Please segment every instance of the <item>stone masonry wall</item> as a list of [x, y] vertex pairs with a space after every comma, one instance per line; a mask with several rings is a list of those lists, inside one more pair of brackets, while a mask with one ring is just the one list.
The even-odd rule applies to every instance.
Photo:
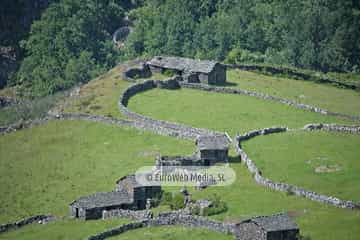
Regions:
[[285, 74], [290, 75], [296, 78], [299, 78], [305, 80], [313, 79], [315, 78], [317, 82], [322, 83], [327, 83], [336, 85], [343, 88], [358, 90], [359, 88], [358, 86], [351, 84], [340, 82], [333, 79], [318, 76], [297, 71], [297, 70], [285, 67], [262, 66], [259, 65], [241, 64], [226, 64], [225, 66], [229, 69], [239, 69], [243, 70], [250, 71], [268, 72], [274, 74]]
[[0, 225], [0, 233], [6, 232], [8, 231], [17, 229], [25, 226], [30, 224], [42, 222], [47, 222], [54, 219], [53, 216], [49, 215], [35, 215], [15, 222], [6, 224]]
[[339, 132], [343, 132], [355, 134], [360, 134], [360, 126], [351, 126], [335, 124], [323, 124], [319, 123], [321, 124], [309, 124], [305, 125], [303, 129], [306, 130], [312, 131], [317, 130], [334, 131]]
[[197, 84], [182, 82], [180, 82], [180, 86], [184, 88], [196, 89], [205, 91], [222, 93], [233, 94], [245, 95], [255, 97], [261, 99], [268, 100], [281, 103], [298, 108], [309, 111], [320, 113], [320, 114], [334, 116], [342, 118], [349, 119], [357, 121], [360, 121], [360, 117], [356, 116], [353, 116], [345, 114], [337, 113], [322, 109], [317, 107], [304, 104], [293, 101], [287, 99], [276, 97], [266, 94], [248, 91], [248, 90], [230, 88], [226, 87], [218, 87], [201, 84]]
[[107, 210], [109, 211], [104, 210], [102, 214], [102, 219], [124, 218], [127, 218], [137, 220], [143, 220], [148, 219], [153, 217], [153, 215], [151, 211], [143, 210], [145, 211], [137, 211], [121, 209], [116, 209], [112, 210]]
[[235, 225], [221, 222], [202, 217], [194, 216], [186, 214], [181, 211], [173, 211], [175, 212], [160, 213], [158, 217], [154, 218], [150, 218], [136, 222], [123, 225], [113, 229], [89, 237], [88, 240], [100, 240], [104, 239], [124, 233], [124, 232], [140, 228], [147, 227], [167, 226], [172, 225], [177, 225], [194, 228], [204, 228], [213, 231], [215, 231], [226, 234], [235, 234]]
[[174, 89], [170, 86], [178, 87], [176, 78], [178, 78], [177, 76], [173, 78], [165, 81], [150, 80], [135, 84], [126, 89], [123, 93], [118, 103], [120, 111], [126, 116], [130, 119], [142, 125], [145, 130], [151, 130], [161, 135], [165, 135], [188, 139], [195, 139], [201, 135], [216, 135], [221, 133], [205, 129], [195, 128], [186, 125], [180, 124], [159, 120], [153, 119], [134, 112], [130, 111], [127, 107], [128, 102], [131, 97], [141, 92], [152, 89], [158, 87], [164, 88], [168, 88]]
[[303, 188], [291, 185], [285, 183], [281, 183], [275, 182], [262, 176], [261, 171], [257, 168], [255, 164], [241, 147], [241, 142], [253, 138], [257, 136], [264, 135], [272, 133], [283, 132], [289, 129], [282, 127], [276, 127], [274, 128], [270, 128], [253, 131], [236, 137], [235, 146], [235, 151], [241, 156], [241, 160], [244, 161], [248, 169], [253, 175], [256, 182], [269, 188], [279, 191], [288, 192], [288, 193], [307, 198], [311, 200], [332, 205], [342, 208], [356, 209], [359, 210], [360, 208], [360, 203], [350, 201], [342, 200], [338, 198], [321, 194], [311, 191], [307, 190]]

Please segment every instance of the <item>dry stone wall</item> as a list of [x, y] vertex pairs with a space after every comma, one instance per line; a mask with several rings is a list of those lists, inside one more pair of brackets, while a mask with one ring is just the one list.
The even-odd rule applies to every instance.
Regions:
[[301, 72], [297, 71], [294, 69], [283, 67], [262, 66], [258, 65], [242, 64], [226, 64], [225, 66], [229, 69], [239, 69], [247, 71], [270, 72], [268, 73], [277, 74], [285, 74], [290, 75], [298, 79], [308, 80], [313, 79], [320, 83], [326, 83], [336, 85], [340, 87], [350, 89], [359, 90], [359, 87], [355, 85], [341, 82], [329, 78], [313, 75], [315, 74], [308, 74]]
[[260, 99], [278, 102], [291, 106], [301, 109], [318, 113], [325, 115], [328, 115], [356, 121], [360, 121], [360, 117], [345, 114], [337, 113], [326, 110], [313, 106], [295, 102], [287, 99], [276, 97], [266, 94], [248, 91], [248, 90], [230, 88], [226, 87], [217, 87], [208, 85], [188, 83], [184, 82], [180, 82], [180, 87], [206, 91], [230, 94], [236, 94], [250, 96]]
[[350, 126], [346, 125], [332, 124], [323, 124], [319, 123], [321, 124], [309, 124], [305, 125], [303, 129], [306, 130], [312, 131], [317, 130], [333, 131], [338, 132], [342, 132], [356, 134], [360, 134], [360, 126], [356, 125]]
[[284, 132], [289, 129], [282, 127], [276, 127], [274, 128], [269, 128], [253, 131], [236, 137], [235, 146], [235, 152], [239, 155], [246, 165], [249, 171], [253, 174], [254, 178], [257, 183], [272, 189], [307, 198], [311, 200], [327, 204], [333, 205], [340, 208], [346, 208], [360, 210], [360, 203], [355, 202], [351, 201], [342, 200], [338, 198], [321, 194], [311, 191], [305, 189], [297, 186], [290, 185], [285, 183], [281, 183], [275, 182], [262, 176], [262, 174], [255, 164], [241, 147], [241, 142], [248, 140], [257, 136], [269, 134], [274, 133]]
[[236, 225], [213, 220], [207, 218], [189, 215], [181, 211], [173, 211], [175, 212], [160, 213], [159, 216], [154, 218], [150, 217], [147, 219], [132, 223], [126, 224], [110, 230], [89, 237], [88, 240], [101, 240], [115, 236], [131, 230], [134, 230], [139, 228], [163, 226], [178, 225], [193, 228], [202, 228], [226, 234], [235, 234], [235, 226]]
[[54, 217], [50, 215], [37, 215], [27, 218], [23, 219], [15, 222], [6, 224], [0, 225], [0, 233], [6, 232], [8, 231], [17, 229], [25, 226], [30, 224], [37, 223], [44, 223], [55, 220], [54, 219]]
[[128, 102], [131, 97], [139, 93], [158, 87], [170, 89], [178, 88], [177, 81], [178, 76], [173, 78], [166, 81], [150, 80], [134, 84], [125, 90], [120, 98], [118, 105], [121, 112], [130, 119], [136, 122], [140, 125], [144, 127], [144, 130], [151, 130], [161, 135], [165, 135], [194, 140], [201, 135], [218, 135], [222, 134], [222, 133], [209, 130], [205, 129], [195, 128], [185, 125], [159, 120], [153, 119], [131, 111], [127, 108]]
[[102, 214], [102, 219], [106, 219], [123, 218], [127, 218], [135, 220], [142, 220], [149, 219], [153, 217], [153, 215], [151, 211], [143, 210], [145, 211], [137, 211], [121, 209], [115, 209], [113, 210], [107, 210], [109, 211], [104, 210]]

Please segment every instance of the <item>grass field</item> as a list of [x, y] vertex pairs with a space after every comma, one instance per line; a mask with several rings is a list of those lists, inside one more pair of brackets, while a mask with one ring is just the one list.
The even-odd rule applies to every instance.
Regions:
[[157, 240], [161, 239], [162, 240], [180, 240], [187, 239], [190, 235], [192, 239], [201, 240], [231, 240], [234, 238], [230, 235], [228, 235], [210, 231], [201, 229], [192, 229], [181, 227], [176, 227], [170, 226], [172, 227], [155, 227], [143, 229], [140, 229], [128, 232], [119, 236], [110, 238], [112, 240], [127, 240], [138, 239]]
[[[120, 118], [124, 118], [124, 117], [119, 110], [118, 105], [118, 101], [120, 96], [123, 91], [133, 83], [122, 80], [121, 79], [122, 74], [121, 73], [125, 69], [124, 65], [119, 65], [107, 73], [81, 87], [79, 95], [68, 99], [65, 103], [59, 103], [62, 105], [58, 107], [66, 112], [84, 113], [98, 115]], [[157, 80], [163, 80], [168, 78], [167, 76], [160, 74], [156, 74], [146, 79], [139, 79], [136, 81], [142, 81], [150, 79]]]
[[0, 239], [3, 240], [17, 239], [28, 240], [44, 240], [48, 239], [55, 240], [83, 240], [87, 237], [117, 226], [130, 222], [129, 220], [125, 219], [115, 219], [117, 220], [105, 221], [86, 221], [67, 220], [50, 223], [46, 225], [30, 225], [23, 228], [19, 230], [8, 232], [9, 233], [0, 234]]
[[244, 132], [255, 129], [281, 125], [296, 128], [303, 127], [305, 124], [314, 122], [331, 123], [355, 123], [353, 122], [298, 109], [280, 103], [270, 102], [247, 96], [204, 92], [190, 89], [170, 90], [153, 89], [139, 94], [130, 99], [129, 108], [131, 110], [154, 118], [187, 124], [197, 127], [202, 127], [216, 130], [229, 132], [232, 136], [238, 132]]
[[[13, 133], [0, 138], [0, 149], [1, 169], [0, 178], [2, 195], [0, 208], [1, 214], [1, 222], [7, 222], [25, 216], [38, 213], [50, 213], [60, 216], [66, 216], [68, 211], [68, 204], [77, 197], [97, 191], [110, 191], [114, 186], [114, 181], [118, 178], [133, 171], [139, 167], [154, 163], [154, 157], [159, 151], [163, 154], [187, 154], [193, 151], [193, 143], [117, 127], [93, 123], [77, 121], [65, 121], [61, 122], [51, 122], [46, 125]], [[290, 211], [296, 217], [296, 221], [300, 226], [303, 234], [310, 236], [314, 239], [357, 239], [360, 233], [358, 226], [360, 219], [360, 213], [356, 211], [345, 210], [327, 206], [304, 199], [269, 190], [256, 184], [243, 164], [237, 163], [231, 163], [237, 175], [237, 180], [233, 185], [226, 187], [216, 187], [194, 192], [194, 198], [208, 197], [215, 193], [219, 194], [227, 203], [230, 210], [213, 218], [229, 221], [235, 221], [256, 215], [270, 214], [282, 211]], [[15, 239], [19, 236], [27, 236], [26, 229], [31, 232], [35, 227], [37, 239], [45, 239], [51, 234], [58, 236], [70, 226], [61, 222], [57, 225], [33, 226], [24, 229], [24, 235], [19, 232], [9, 233], [9, 239]], [[329, 228], [338, 230], [334, 232], [327, 231]], [[83, 231], [79, 228], [79, 234]]]
[[244, 89], [268, 94], [293, 100], [303, 103], [317, 106], [330, 111], [353, 115], [360, 116], [360, 92], [347, 89], [342, 89], [329, 85], [300, 80], [293, 80], [280, 77], [269, 76], [247, 71], [237, 70], [230, 70], [227, 74], [227, 80], [237, 87]]
[[[122, 176], [133, 172], [139, 167], [153, 164], [155, 156], [159, 153], [167, 155], [190, 154], [194, 149], [194, 144], [190, 142], [119, 127], [81, 121], [59, 121], [5, 135], [0, 137], [0, 224], [38, 213], [50, 213], [60, 217], [68, 215], [68, 203], [80, 196], [100, 191], [112, 191], [116, 180]], [[269, 102], [246, 96], [218, 94], [186, 89], [173, 91], [156, 89], [137, 95], [130, 100], [129, 109], [156, 118], [229, 132], [233, 137], [235, 133], [277, 125], [285, 125], [293, 128], [300, 127], [311, 122], [332, 122], [356, 124], [352, 122], [292, 108], [282, 104]], [[244, 165], [235, 161], [231, 164], [237, 175], [236, 182], [232, 186], [208, 188], [202, 191], [191, 189], [194, 199], [209, 197], [216, 193], [227, 203], [229, 210], [212, 218], [233, 222], [253, 216], [282, 212], [289, 212], [300, 226], [302, 235], [318, 240], [358, 239], [360, 216], [359, 212], [327, 206], [301, 198], [270, 190], [256, 184]], [[308, 165], [300, 164], [308, 158], [322, 160], [328, 157], [329, 164], [338, 163], [343, 169], [335, 174], [356, 174], [358, 137], [341, 136], [333, 141], [331, 133], [298, 133], [294, 135], [286, 134], [262, 137], [246, 142], [246, 150], [267, 176], [275, 178], [283, 173], [285, 168], [280, 169], [275, 163], [261, 162], [265, 153], [272, 159], [293, 154], [301, 155], [295, 158], [299, 176], [308, 177]], [[68, 112], [81, 112], [123, 118], [118, 109], [117, 102], [121, 92], [132, 83], [119, 80], [124, 66], [118, 66], [107, 74], [83, 86], [78, 96], [71, 97], [58, 106]], [[81, 222], [64, 219], [48, 225], [35, 225], [26, 227], [20, 230], [0, 235], [0, 239], [82, 239], [87, 236], [121, 224], [125, 220]], [[161, 227], [133, 231], [113, 239], [183, 239], [188, 236], [197, 239], [228, 239], [228, 236], [202, 230], [185, 229], [180, 227]], [[343, 179], [325, 178], [334, 183], [349, 187], [349, 179], [343, 175]], [[327, 96], [320, 95], [308, 99], [312, 105], [325, 100]], [[347, 150], [348, 162], [340, 162], [335, 156]], [[301, 84], [306, 91], [312, 91], [304, 86], [302, 81], [292, 81], [290, 86], [279, 84], [278, 88], [291, 88], [292, 84]], [[351, 98], [347, 89], [343, 97], [352, 104], [358, 97]], [[275, 143], [281, 146], [289, 146], [289, 150], [278, 148], [275, 153], [271, 149]], [[302, 147], [310, 147], [305, 156], [301, 156]], [[321, 143], [320, 155], [314, 143]], [[358, 198], [358, 193], [352, 192], [352, 198]], [[292, 167], [290, 162], [285, 162], [286, 167]], [[331, 106], [335, 107], [338, 102], [332, 101]], [[236, 82], [237, 87], [243, 88], [240, 82]], [[340, 145], [338, 152], [332, 148]], [[260, 148], [259, 144], [264, 144], [265, 148]], [[289, 177], [289, 182], [297, 180]], [[158, 207], [155, 212], [164, 210]], [[353, 176], [354, 181], [358, 181], [356, 176]], [[271, 171], [266, 170], [271, 165]], [[312, 176], [317, 181], [317, 176]]]
[[153, 165], [156, 154], [160, 152], [164, 154], [190, 154], [194, 148], [193, 143], [155, 135], [118, 127], [79, 121], [65, 121], [61, 122], [51, 122], [40, 127], [28, 129], [0, 137], [0, 190], [1, 194], [0, 203], [0, 224], [38, 213], [49, 213], [65, 217], [68, 213], [68, 204], [78, 197], [100, 191], [111, 191], [115, 186], [115, 181], [124, 175], [135, 172], [141, 166]]
[[360, 164], [359, 160], [360, 152], [360, 136], [341, 133], [317, 132], [291, 132], [259, 137], [245, 142], [241, 145], [261, 170], [264, 176], [268, 177], [273, 180], [284, 182], [304, 187], [314, 191], [348, 200], [360, 201]]

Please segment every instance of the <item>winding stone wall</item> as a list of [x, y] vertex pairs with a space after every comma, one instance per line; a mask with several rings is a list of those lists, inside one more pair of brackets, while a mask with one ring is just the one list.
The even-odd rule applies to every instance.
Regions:
[[305, 189], [297, 186], [290, 185], [285, 183], [281, 183], [275, 182], [262, 176], [262, 174], [255, 164], [241, 147], [241, 142], [255, 137], [261, 135], [286, 131], [289, 129], [282, 127], [277, 127], [275, 128], [270, 128], [253, 131], [240, 136], [236, 136], [235, 146], [235, 150], [237, 154], [241, 156], [241, 160], [245, 163], [248, 169], [253, 175], [256, 182], [269, 188], [279, 191], [285, 192], [310, 199], [311, 200], [319, 202], [336, 206], [336, 207], [353, 209], [360, 210], [360, 203], [350, 201], [342, 200], [338, 198], [321, 194], [311, 191]]
[[250, 96], [260, 99], [278, 102], [291, 106], [301, 109], [318, 113], [325, 115], [335, 116], [337, 117], [354, 120], [355, 121], [360, 121], [360, 117], [345, 114], [337, 113], [326, 110], [313, 106], [295, 102], [287, 99], [276, 97], [266, 94], [248, 91], [247, 90], [230, 88], [226, 87], [218, 87], [201, 84], [197, 84], [182, 82], [180, 82], [180, 86], [186, 88], [201, 90], [205, 91], [222, 93], [231, 94], [236, 94]]
[[161, 135], [173, 136], [181, 138], [190, 139], [195, 139], [201, 135], [218, 135], [222, 134], [222, 133], [200, 128], [194, 128], [186, 125], [180, 124], [159, 120], [153, 119], [131, 111], [127, 108], [128, 102], [131, 97], [141, 92], [152, 89], [158, 87], [171, 89], [179, 87], [176, 83], [180, 83], [175, 79], [179, 77], [175, 77], [166, 81], [150, 80], [134, 84], [125, 90], [120, 98], [118, 105], [121, 112], [130, 119], [138, 123], [143, 126], [139, 128], [142, 128], [146, 130], [150, 129], [155, 132]]
[[158, 217], [154, 218], [149, 218], [145, 220], [140, 221], [123, 225], [113, 229], [89, 237], [88, 240], [100, 240], [104, 239], [124, 233], [124, 232], [140, 228], [147, 227], [167, 226], [172, 225], [177, 225], [194, 228], [204, 228], [213, 231], [215, 231], [226, 234], [235, 234], [235, 225], [221, 222], [202, 217], [199, 217], [185, 214], [181, 211], [173, 211], [175, 212], [160, 213]]
[[50, 221], [54, 219], [54, 217], [50, 215], [34, 215], [36, 216], [31, 216], [31, 217], [20, 220], [13, 223], [11, 223], [0, 225], [0, 233], [6, 232], [8, 231], [17, 229], [25, 226], [31, 224], [36, 223], [40, 223], [45, 222], [43, 223]]

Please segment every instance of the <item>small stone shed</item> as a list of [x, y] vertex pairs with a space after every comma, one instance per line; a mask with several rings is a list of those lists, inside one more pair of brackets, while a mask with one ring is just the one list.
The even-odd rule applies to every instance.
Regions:
[[98, 219], [102, 217], [102, 212], [105, 210], [121, 209], [142, 210], [146, 208], [146, 204], [148, 199], [153, 199], [161, 194], [161, 186], [143, 186], [137, 183], [135, 175], [129, 175], [124, 177], [123, 177], [116, 182], [116, 186], [115, 191], [111, 192], [102, 192], [87, 196], [81, 197], [70, 204], [70, 216], [76, 218], [82, 219], [83, 220]]
[[100, 192], [92, 195], [81, 197], [70, 204], [70, 216], [76, 218], [84, 220], [97, 219], [101, 218], [103, 210], [109, 210], [116, 209], [120, 208], [125, 209], [131, 208], [133, 201], [127, 192], [121, 191], [116, 192]]
[[144, 186], [138, 183], [134, 174], [120, 178], [116, 183], [116, 187], [115, 191], [123, 192], [127, 192], [131, 197], [133, 200], [133, 208], [139, 210], [145, 209], [146, 205], [147, 199], [153, 199], [160, 196], [161, 194], [161, 186]]
[[199, 158], [203, 160], [205, 166], [212, 165], [219, 162], [228, 162], [228, 153], [230, 145], [230, 139], [225, 135], [202, 135], [197, 138], [196, 143], [198, 150], [198, 154]]
[[257, 217], [247, 220], [241, 222], [236, 225], [236, 233], [237, 239], [242, 240], [297, 240], [299, 235], [299, 228], [295, 222], [285, 213], [282, 213], [269, 216], [263, 216]]
[[202, 60], [196, 60], [187, 58], [175, 57], [169, 57], [157, 56], [147, 62], [148, 67], [149, 66], [152, 73], [162, 73], [167, 70], [172, 70], [182, 77], [185, 82], [194, 83], [201, 83], [206, 84], [221, 85], [225, 84], [226, 80], [226, 67], [218, 62], [214, 61]]

